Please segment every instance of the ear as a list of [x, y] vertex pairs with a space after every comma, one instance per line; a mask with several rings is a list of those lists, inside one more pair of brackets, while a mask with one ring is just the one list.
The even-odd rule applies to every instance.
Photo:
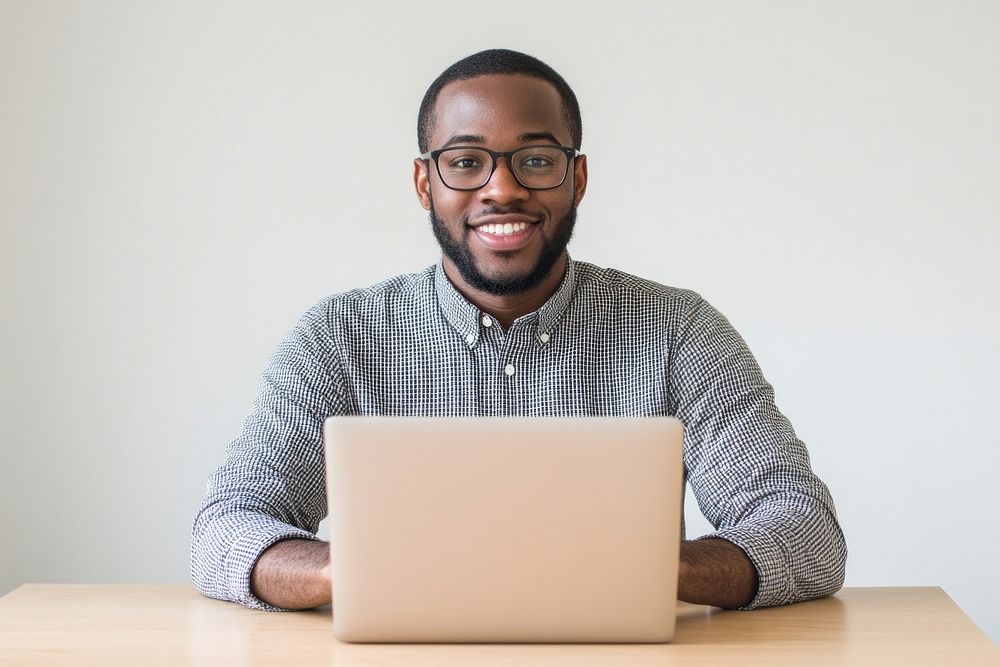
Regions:
[[573, 187], [574, 191], [574, 205], [579, 205], [583, 198], [586, 190], [588, 174], [587, 165], [587, 156], [581, 154], [575, 158]]
[[428, 170], [429, 162], [417, 157], [414, 161], [414, 166], [413, 179], [417, 197], [422, 207], [426, 210], [431, 210], [431, 200], [429, 178]]

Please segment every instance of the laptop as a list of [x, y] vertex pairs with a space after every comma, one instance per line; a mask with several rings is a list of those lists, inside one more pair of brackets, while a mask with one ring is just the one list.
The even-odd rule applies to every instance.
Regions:
[[662, 417], [610, 418], [466, 418], [330, 417], [325, 426], [335, 637], [350, 642], [614, 643], [671, 641], [674, 631], [683, 484], [682, 460], [683, 428], [677, 419]]

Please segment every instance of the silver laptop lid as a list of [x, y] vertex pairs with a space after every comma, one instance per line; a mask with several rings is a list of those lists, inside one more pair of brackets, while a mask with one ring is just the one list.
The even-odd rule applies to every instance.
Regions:
[[325, 422], [335, 633], [340, 640], [378, 642], [665, 642], [673, 637], [683, 483], [682, 462], [683, 428], [678, 420], [669, 418], [399, 418], [333, 417]]

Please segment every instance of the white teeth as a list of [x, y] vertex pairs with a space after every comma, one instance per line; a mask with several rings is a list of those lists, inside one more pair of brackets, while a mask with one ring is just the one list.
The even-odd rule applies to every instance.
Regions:
[[519, 222], [517, 223], [506, 223], [501, 225], [491, 224], [483, 225], [480, 230], [490, 234], [499, 235], [510, 235], [523, 230], [529, 225], [525, 222]]

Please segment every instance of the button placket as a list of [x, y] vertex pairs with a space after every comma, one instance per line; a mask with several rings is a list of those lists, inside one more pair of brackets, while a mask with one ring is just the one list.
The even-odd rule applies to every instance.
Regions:
[[516, 362], [521, 356], [521, 348], [524, 344], [525, 333], [527, 332], [523, 324], [515, 324], [509, 329], [507, 338], [504, 345], [502, 373], [508, 380], [513, 380], [517, 372], [517, 367]]

